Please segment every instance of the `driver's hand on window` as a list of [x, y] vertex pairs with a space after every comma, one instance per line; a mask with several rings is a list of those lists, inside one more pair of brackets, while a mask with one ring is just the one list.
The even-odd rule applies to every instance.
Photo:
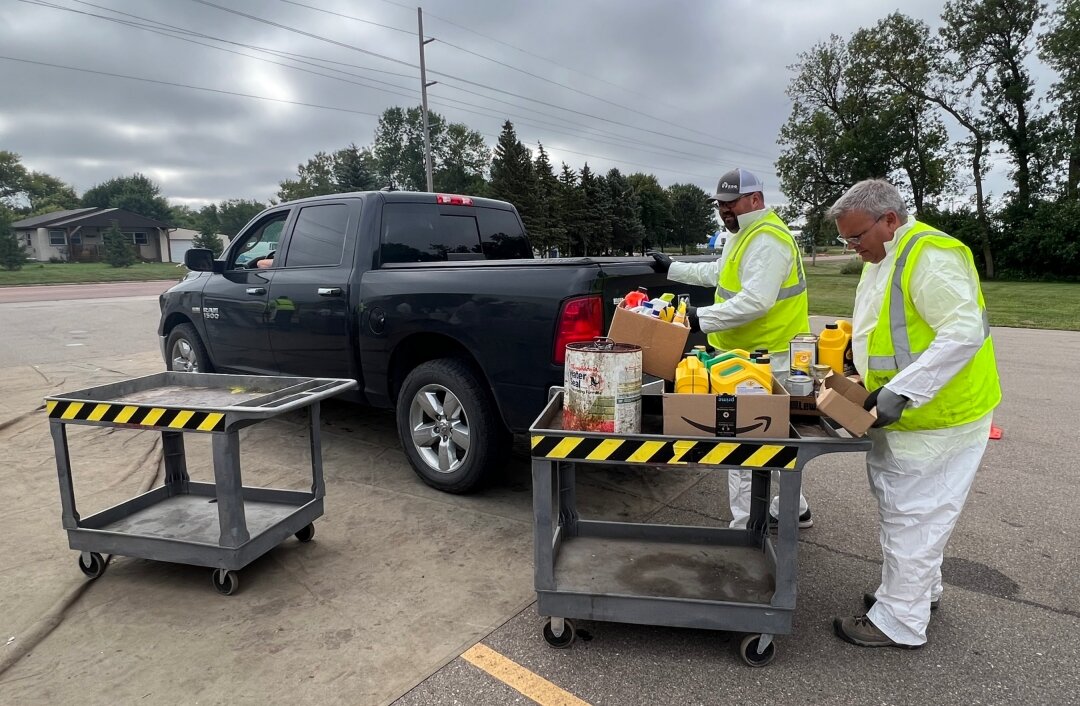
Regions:
[[256, 266], [259, 269], [268, 269], [273, 267], [273, 263], [274, 261], [273, 257], [269, 257], [258, 260]]

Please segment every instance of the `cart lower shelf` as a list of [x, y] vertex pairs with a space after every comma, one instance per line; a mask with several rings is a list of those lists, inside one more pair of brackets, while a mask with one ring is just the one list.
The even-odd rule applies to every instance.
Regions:
[[576, 593], [601, 594], [744, 603], [770, 604], [774, 591], [775, 577], [764, 553], [758, 548], [597, 537], [565, 538], [559, 550], [555, 568], [556, 590]]
[[323, 500], [309, 492], [252, 487], [242, 487], [242, 506], [249, 537], [233, 546], [222, 537], [215, 486], [211, 484], [190, 482], [186, 493], [177, 493], [164, 485], [80, 521], [78, 528], [68, 530], [69, 545], [76, 550], [234, 570], [240, 569], [292, 535], [302, 533], [323, 511]]

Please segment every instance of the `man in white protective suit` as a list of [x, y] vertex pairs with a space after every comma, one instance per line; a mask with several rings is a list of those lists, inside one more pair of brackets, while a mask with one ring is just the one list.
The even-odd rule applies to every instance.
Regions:
[[836, 220], [838, 232], [866, 263], [855, 297], [852, 344], [855, 365], [871, 394], [864, 406], [877, 412], [866, 461], [870, 487], [878, 503], [883, 563], [877, 592], [864, 594], [865, 615], [834, 619], [834, 629], [841, 639], [859, 646], [917, 648], [926, 643], [926, 625], [942, 594], [941, 569], [943, 552], [965, 502], [988, 441], [992, 412], [1002, 397], [983, 296], [971, 252], [963, 243], [910, 216], [899, 192], [885, 180], [868, 180], [857, 183], [832, 206], [827, 216]]
[[[692, 330], [707, 332], [710, 345], [720, 351], [767, 349], [774, 376], [781, 381], [786, 379], [789, 369], [789, 343], [797, 334], [810, 332], [805, 275], [798, 247], [787, 226], [774, 210], [765, 206], [762, 181], [746, 169], [736, 168], [720, 177], [715, 194], [711, 197], [725, 226], [733, 235], [727, 239], [719, 261], [699, 263], [676, 262], [661, 252], [649, 252], [655, 261], [654, 268], [676, 282], [715, 288], [715, 305], [689, 309], [688, 321]], [[739, 470], [729, 472], [729, 504], [732, 516], [731, 528], [746, 528], [749, 517], [752, 471]], [[814, 524], [806, 499], [800, 494], [798, 527], [807, 528]], [[778, 498], [774, 498], [770, 511], [770, 521], [775, 522], [779, 509]]]

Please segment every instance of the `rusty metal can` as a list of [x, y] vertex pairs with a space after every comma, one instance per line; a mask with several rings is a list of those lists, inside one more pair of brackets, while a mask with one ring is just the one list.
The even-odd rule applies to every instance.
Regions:
[[641, 405], [642, 355], [640, 346], [618, 343], [606, 338], [599, 337], [593, 341], [567, 344], [565, 358], [563, 427], [568, 430], [625, 434], [640, 433]]
[[809, 333], [799, 334], [790, 342], [789, 347], [790, 374], [801, 373], [811, 377], [813, 366], [817, 361], [817, 336]]

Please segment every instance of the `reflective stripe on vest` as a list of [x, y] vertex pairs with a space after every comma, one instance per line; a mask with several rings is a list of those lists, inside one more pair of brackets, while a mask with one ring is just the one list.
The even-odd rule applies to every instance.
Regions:
[[[910, 238], [896, 260], [893, 270], [893, 275], [890, 285], [890, 332], [894, 354], [890, 356], [868, 356], [868, 367], [875, 371], [902, 371], [918, 359], [924, 351], [912, 351], [909, 339], [905, 302], [902, 280], [909, 255], [918, 241], [927, 236], [953, 237], [942, 232], [930, 230], [918, 233]], [[982, 314], [983, 320], [983, 341], [990, 337], [988, 314], [984, 307]]]
[[787, 247], [793, 258], [792, 266], [785, 272], [775, 303], [757, 318], [734, 327], [708, 333], [708, 342], [719, 350], [765, 348], [776, 354], [787, 351], [790, 340], [800, 333], [810, 330], [806, 280], [801, 256], [797, 246], [786, 225], [774, 211], [770, 210], [745, 228], [721, 265], [715, 291], [715, 303], [720, 304], [737, 296], [743, 286], [739, 273], [743, 258], [753, 237], [777, 238]]
[[871, 392], [887, 384], [901, 371], [912, 365], [933, 343], [936, 333], [920, 316], [909, 293], [914, 263], [924, 247], [954, 248], [962, 253], [971, 274], [976, 280], [977, 301], [982, 317], [982, 341], [978, 352], [925, 403], [905, 407], [900, 420], [885, 428], [894, 431], [915, 431], [949, 428], [979, 419], [997, 406], [1001, 398], [1000, 384], [984, 301], [970, 250], [958, 240], [917, 221], [897, 244], [898, 251], [885, 292], [888, 303], [882, 302], [878, 321], [867, 337], [868, 366], [864, 376], [865, 387]]

